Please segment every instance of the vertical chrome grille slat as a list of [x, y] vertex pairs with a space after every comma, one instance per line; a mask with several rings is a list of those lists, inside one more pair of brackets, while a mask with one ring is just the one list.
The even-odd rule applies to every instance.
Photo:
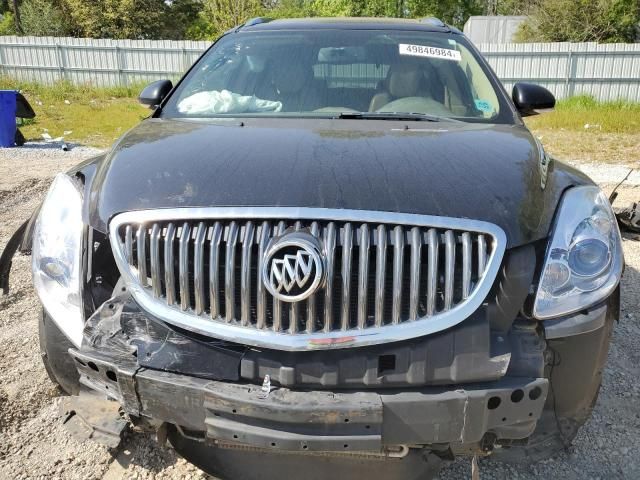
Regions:
[[[281, 331], [282, 327], [282, 303], [274, 297], [273, 300], [273, 330], [277, 332]], [[286, 228], [286, 225], [284, 221], [279, 221], [275, 229], [274, 236], [279, 236], [283, 234]]]
[[487, 247], [485, 235], [480, 234], [478, 237], [478, 276], [481, 277], [483, 276], [486, 264], [487, 254]]
[[432, 228], [427, 232], [428, 251], [427, 289], [427, 316], [434, 316], [436, 309], [436, 298], [438, 286], [438, 270], [439, 242], [439, 236], [436, 230]]
[[204, 247], [207, 231], [207, 227], [204, 222], [200, 222], [197, 228], [194, 249], [194, 284], [195, 306], [195, 314], [200, 315], [205, 311], [205, 296], [204, 273]]
[[384, 323], [384, 292], [385, 286], [386, 264], [387, 236], [387, 231], [385, 225], [378, 225], [376, 232], [376, 274], [375, 297], [375, 326], [380, 328]]
[[409, 320], [418, 320], [419, 295], [421, 258], [422, 240], [421, 230], [417, 227], [413, 227], [411, 231], [411, 264], [410, 287], [410, 299]]
[[401, 311], [403, 267], [404, 253], [404, 232], [402, 226], [395, 226], [393, 234], [393, 244], [394, 248], [393, 267], [392, 308], [392, 324], [396, 325], [396, 324], [400, 323]]
[[251, 323], [250, 317], [251, 315], [251, 256], [254, 237], [254, 227], [253, 222], [249, 221], [245, 225], [245, 229], [242, 242], [242, 255], [241, 278], [241, 325], [246, 326]]
[[325, 251], [326, 273], [324, 307], [324, 323], [323, 332], [331, 332], [333, 321], [333, 285], [335, 265], [336, 230], [334, 222], [330, 222], [325, 229], [324, 244]]
[[152, 286], [152, 290], [154, 297], [159, 298], [162, 294], [161, 286], [160, 263], [160, 248], [159, 246], [161, 229], [159, 223], [154, 223], [151, 231], [150, 240], [150, 265]]
[[263, 330], [266, 326], [266, 289], [262, 280], [263, 259], [266, 248], [270, 239], [270, 222], [264, 221], [261, 226], [260, 231], [260, 235], [258, 251], [257, 286], [256, 301], [256, 327]]
[[179, 244], [179, 275], [180, 297], [180, 305], [182, 310], [186, 310], [191, 307], [189, 281], [189, 273], [188, 269], [189, 263], [189, 243], [191, 235], [191, 231], [189, 223], [185, 222], [182, 227]]
[[225, 318], [227, 322], [229, 322], [235, 319], [235, 262], [236, 246], [239, 228], [237, 222], [233, 221], [228, 225], [228, 230], [226, 244], [225, 269]]
[[369, 260], [369, 249], [370, 239], [369, 228], [367, 224], [362, 224], [360, 228], [359, 243], [359, 261], [358, 284], [358, 317], [357, 321], [359, 330], [366, 327], [367, 319], [367, 294], [368, 282]]
[[132, 225], [126, 225], [125, 230], [125, 257], [128, 264], [133, 265], [133, 240]]
[[[289, 333], [294, 334], [298, 332], [299, 328], [298, 321], [299, 323], [299, 305], [296, 301], [289, 304]], [[294, 231], [300, 231], [302, 227], [302, 222], [298, 220], [294, 224]]]
[[[312, 333], [314, 329], [316, 314], [316, 292], [308, 298], [307, 303], [307, 311], [306, 326], [305, 331], [308, 333]], [[313, 221], [309, 232], [315, 237], [318, 238], [319, 234], [319, 226], [318, 222]]]
[[469, 297], [471, 289], [472, 260], [472, 246], [470, 233], [464, 232], [462, 235], [462, 298], [466, 299]]
[[454, 286], [455, 264], [455, 236], [453, 231], [447, 230], [445, 233], [445, 269], [444, 302], [444, 311], [451, 309], [453, 302]]
[[215, 222], [211, 234], [209, 256], [209, 287], [210, 309], [210, 316], [215, 319], [220, 316], [220, 305], [219, 282], [219, 270], [220, 248], [223, 232], [223, 228], [220, 222]]
[[289, 305], [289, 330], [288, 328], [289, 333], [294, 334], [298, 332], [299, 311], [299, 304], [296, 302], [294, 302]]
[[165, 284], [166, 300], [168, 305], [174, 305], [176, 300], [176, 295], [174, 263], [174, 245], [176, 234], [176, 228], [174, 223], [168, 223], [166, 234], [164, 240], [164, 264]]
[[146, 251], [146, 245], [147, 227], [144, 225], [140, 225], [137, 231], [136, 237], [137, 247], [137, 256], [138, 278], [142, 286], [144, 287], [148, 286], [147, 272], [146, 263], [147, 258]]
[[341, 272], [342, 282], [341, 323], [341, 330], [348, 330], [350, 327], [349, 320], [350, 322], [350, 291], [351, 273], [353, 234], [352, 223], [345, 223], [343, 228], [342, 249], [342, 268]]

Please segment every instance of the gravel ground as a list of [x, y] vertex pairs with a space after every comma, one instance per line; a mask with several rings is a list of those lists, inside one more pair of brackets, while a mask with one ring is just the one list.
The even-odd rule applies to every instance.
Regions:
[[[137, 432], [130, 433], [119, 450], [113, 451], [90, 442], [78, 443], [66, 433], [58, 419], [59, 393], [47, 377], [39, 357], [37, 323], [40, 307], [31, 285], [29, 257], [17, 256], [14, 261], [11, 293], [0, 301], [0, 478], [118, 479], [123, 478], [206, 478], [205, 474], [176, 455], [172, 450], [158, 448], [151, 437]], [[623, 318], [615, 330], [600, 397], [592, 418], [581, 431], [572, 450], [539, 464], [511, 467], [484, 460], [480, 462], [481, 479], [547, 478], [580, 479], [640, 478], [640, 241], [628, 237], [623, 241], [627, 267], [623, 281]], [[4, 247], [10, 235], [35, 208], [45, 192], [52, 176], [100, 151], [79, 146], [66, 153], [54, 145], [31, 144], [22, 149], [0, 150], [0, 250]], [[623, 178], [628, 170], [623, 166], [590, 163], [580, 166], [607, 190]], [[636, 172], [623, 187], [617, 204], [623, 206], [634, 200], [640, 200], [640, 175]], [[442, 469], [441, 479], [470, 478], [470, 461], [460, 460]]]

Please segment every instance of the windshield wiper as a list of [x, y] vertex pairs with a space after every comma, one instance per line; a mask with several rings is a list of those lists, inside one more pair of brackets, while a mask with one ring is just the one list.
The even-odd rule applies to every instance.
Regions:
[[448, 121], [455, 121], [452, 119], [421, 113], [382, 112], [342, 112], [335, 118], [344, 119], [382, 120], [413, 121], [427, 121], [431, 122]]

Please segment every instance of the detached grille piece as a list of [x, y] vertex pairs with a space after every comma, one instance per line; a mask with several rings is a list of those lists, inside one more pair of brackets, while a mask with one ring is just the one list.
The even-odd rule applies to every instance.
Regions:
[[[222, 209], [149, 211], [136, 220], [136, 212], [119, 215], [111, 225], [114, 251], [125, 280], [139, 303], [160, 318], [192, 330], [248, 344], [292, 350], [378, 343], [412, 337], [446, 328], [461, 321], [478, 307], [493, 282], [504, 250], [504, 233], [494, 225], [456, 219], [338, 210], [332, 215], [321, 209], [254, 209], [243, 210]], [[262, 281], [263, 255], [272, 238], [293, 230], [303, 230], [320, 239], [323, 251], [325, 278], [322, 286], [308, 299], [294, 303], [280, 302], [268, 292]], [[400, 331], [420, 323], [425, 328], [410, 328], [411, 334]], [[346, 215], [364, 218], [360, 221], [341, 219]], [[470, 305], [470, 299], [482, 296]]]

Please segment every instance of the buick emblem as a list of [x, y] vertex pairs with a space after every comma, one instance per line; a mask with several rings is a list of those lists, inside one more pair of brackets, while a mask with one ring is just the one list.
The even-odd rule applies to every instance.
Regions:
[[262, 279], [265, 286], [272, 295], [279, 300], [287, 302], [295, 302], [303, 300], [312, 295], [319, 287], [323, 278], [323, 265], [319, 241], [314, 236], [302, 231], [286, 232], [282, 235], [273, 239], [267, 248], [263, 260]]

